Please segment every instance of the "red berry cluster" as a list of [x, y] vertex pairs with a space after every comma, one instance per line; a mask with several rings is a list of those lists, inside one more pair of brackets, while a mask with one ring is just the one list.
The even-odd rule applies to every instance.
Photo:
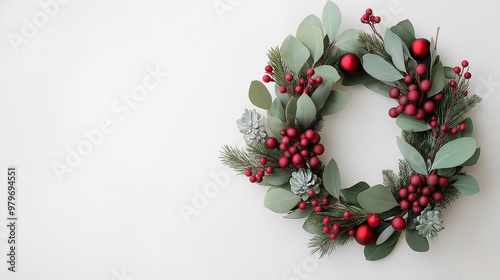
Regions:
[[300, 94], [306, 94], [310, 95], [316, 88], [318, 86], [323, 82], [323, 78], [320, 75], [315, 78], [311, 78], [315, 75], [315, 70], [311, 68], [307, 72], [307, 78], [299, 77], [294, 84], [294, 75], [289, 73], [285, 75], [285, 81], [281, 81], [279, 77], [273, 72], [273, 68], [269, 64], [264, 68], [267, 73], [262, 79], [265, 83], [274, 82], [277, 80], [282, 84], [284, 84], [287, 86], [281, 86], [278, 91], [283, 94], [288, 93], [292, 95], [295, 93]]
[[265, 167], [268, 162], [267, 158], [263, 157], [261, 158], [260, 158], [259, 162], [261, 166], [256, 171], [255, 169], [257, 168], [248, 168], [245, 172], [245, 176], [249, 177], [249, 181], [252, 183], [261, 183], [266, 173], [270, 175], [273, 171], [273, 170], [272, 166], [269, 166]]
[[[461, 86], [464, 82], [462, 79], [463, 78], [467, 80], [471, 78], [472, 76], [470, 72], [468, 71], [469, 69], [469, 64], [467, 60], [463, 60], [461, 64], [462, 68], [458, 66], [454, 67], [453, 70], [458, 76], [458, 80], [451, 80], [450, 82], [450, 86], [454, 88], [460, 88]], [[467, 92], [463, 93], [466, 97], [467, 93]], [[457, 92], [457, 89], [454, 91]]]
[[427, 66], [424, 64], [419, 64], [415, 67], [415, 71], [418, 76], [417, 83], [414, 83], [414, 78], [410, 75], [406, 75], [403, 80], [408, 86], [408, 90], [406, 93], [401, 91], [397, 86], [390, 89], [389, 94], [390, 97], [398, 100], [399, 105], [390, 109], [389, 112], [390, 117], [395, 118], [400, 114], [404, 112], [407, 116], [413, 116], [418, 120], [424, 119], [428, 114], [432, 114], [436, 108], [436, 102], [442, 101], [445, 95], [441, 92], [427, 99], [427, 92], [431, 91], [432, 84], [428, 79], [424, 79], [424, 77], [428, 72]]
[[327, 198], [323, 198], [319, 199], [314, 191], [315, 190], [310, 190], [309, 189], [308, 194], [311, 198], [314, 198], [309, 202], [303, 202], [299, 203], [299, 208], [300, 210], [304, 210], [306, 209], [308, 204], [310, 203], [314, 208], [314, 211], [318, 213], [321, 212], [324, 207], [329, 206], [329, 201]]
[[[282, 168], [288, 168], [291, 163], [298, 168], [304, 168], [308, 164], [312, 167], [316, 167], [321, 163], [317, 156], [323, 154], [324, 150], [324, 146], [319, 143], [321, 139], [320, 135], [315, 132], [314, 130], [310, 129], [300, 135], [296, 127], [290, 127], [286, 130], [281, 131], [281, 135], [283, 136], [281, 143], [279, 145], [279, 149], [283, 152], [283, 156], [278, 161], [278, 165]], [[269, 148], [274, 148], [278, 147], [277, 140], [272, 137], [267, 139], [266, 143]]]
[[362, 23], [373, 25], [381, 22], [381, 18], [378, 16], [374, 16], [373, 11], [372, 9], [368, 8], [365, 13], [365, 14], [362, 15], [361, 20]]
[[443, 193], [435, 188], [437, 187], [444, 188], [448, 185], [449, 181], [447, 177], [430, 174], [426, 177], [423, 175], [417, 174], [410, 177], [410, 186], [401, 188], [398, 192], [400, 199], [401, 197], [400, 205], [401, 209], [406, 211], [411, 208], [412, 212], [418, 214], [430, 203], [433, 201], [440, 203], [443, 199]]
[[[334, 222], [337, 221], [350, 219], [352, 215], [349, 211], [345, 211], [343, 214], [344, 218], [337, 219], [333, 219], [333, 221], [330, 217], [326, 217], [322, 220], [324, 225], [323, 231], [325, 234], [329, 234], [330, 238], [330, 239], [335, 240], [340, 232], [347, 229], [347, 228], [342, 229], [339, 224], [339, 223]], [[355, 235], [355, 230], [351, 227], [349, 227], [348, 234], [351, 237]]]

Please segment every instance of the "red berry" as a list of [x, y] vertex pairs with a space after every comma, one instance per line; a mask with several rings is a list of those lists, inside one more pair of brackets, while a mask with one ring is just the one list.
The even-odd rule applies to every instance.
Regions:
[[460, 124], [459, 127], [460, 130], [463, 131], [467, 130], [467, 125], [465, 124]]
[[266, 168], [266, 173], [271, 174], [273, 173], [273, 167], [269, 166]]
[[309, 89], [305, 88], [307, 89], [303, 89], [302, 94], [306, 94], [309, 95], [310, 93]]
[[416, 191], [416, 187], [415, 186], [410, 184], [407, 189], [408, 189], [409, 193], [415, 193]]
[[368, 21], [369, 19], [369, 15], [365, 14], [363, 14], [361, 18], [361, 20], [363, 23]]
[[379, 216], [375, 214], [372, 214], [368, 216], [367, 221], [368, 225], [370, 225], [372, 227], [376, 227], [380, 224], [380, 220]]
[[326, 217], [323, 219], [323, 223], [326, 225], [329, 225], [331, 221], [332, 220], [328, 217]]
[[270, 65], [266, 65], [268, 66], [265, 66], [265, 71], [269, 73], [273, 71], [273, 69]]
[[405, 107], [405, 111], [406, 115], [411, 116], [413, 116], [417, 114], [417, 107], [415, 105], [411, 104], [407, 104]]
[[292, 146], [288, 148], [288, 152], [292, 155], [296, 154], [298, 151], [297, 147], [296, 146]]
[[334, 224], [332, 227], [333, 232], [338, 233], [340, 231], [340, 227], [339, 224]]
[[426, 187], [422, 188], [422, 194], [426, 196], [427, 196], [431, 194], [431, 190], [430, 187]]
[[319, 134], [316, 134], [314, 140], [313, 138], [312, 144], [318, 144], [321, 140], [321, 138]]
[[293, 155], [292, 159], [292, 163], [297, 166], [299, 166], [303, 164], [304, 162], [304, 157], [300, 154], [297, 154]]
[[420, 107], [417, 111], [417, 115], [416, 113], [415, 117], [417, 120], [421, 120], [425, 118], [426, 114], [425, 110], [421, 108]]
[[397, 231], [401, 231], [405, 229], [406, 225], [406, 224], [405, 220], [401, 217], [399, 216], [397, 216], [393, 218], [391, 223], [393, 228]]
[[311, 167], [315, 167], [319, 166], [320, 161], [319, 161], [318, 157], [312, 156], [314, 157], [309, 158], [309, 164]]
[[304, 149], [300, 151], [300, 154], [304, 157], [308, 157], [310, 153], [309, 150], [305, 149]]
[[409, 204], [408, 200], [402, 200], [400, 203], [400, 208], [405, 211], [409, 209], [410, 207], [410, 202]]
[[329, 200], [326, 198], [322, 198], [321, 200], [321, 204], [326, 205], [328, 205], [329, 204]]
[[407, 188], [400, 188], [398, 192], [399, 197], [401, 198], [405, 198], [407, 197], [409, 193]]
[[430, 53], [430, 42], [426, 39], [421, 38], [414, 41], [412, 43], [410, 47], [410, 50], [412, 57], [419, 61], [422, 61], [429, 57]]
[[408, 200], [411, 202], [415, 201], [417, 197], [416, 196], [414, 193], [410, 193], [408, 196]]
[[419, 200], [417, 200], [412, 203], [413, 207], [418, 206], [420, 206], [420, 204]]
[[433, 96], [434, 101], [439, 102], [444, 98], [444, 94], [441, 92]]
[[447, 133], [449, 129], [449, 127], [445, 125], [442, 125], [440, 128], [440, 129], [442, 132]]
[[420, 94], [419, 92], [415, 90], [412, 90], [408, 92], [407, 96], [409, 101], [412, 102], [417, 102], [420, 98]]
[[443, 200], [443, 193], [439, 191], [435, 191], [432, 195], [432, 197], [434, 201], [439, 203], [440, 202]]
[[257, 177], [263, 177], [265, 175], [264, 170], [258, 170], [257, 173]]
[[381, 22], [381, 18], [379, 16], [375, 16], [372, 18], [374, 23], [380, 23]]
[[290, 82], [291, 81], [293, 80], [293, 75], [291, 74], [286, 74], [285, 79], [286, 77], [286, 80]]
[[352, 237], [355, 235], [355, 230], [354, 229], [350, 229], [348, 232], [348, 235]]
[[369, 7], [366, 11], [366, 15], [368, 15], [368, 16], [372, 14], [373, 12], [374, 11], [370, 8]]
[[256, 182], [259, 183], [261, 183], [263, 179], [262, 178], [262, 177], [257, 176], [256, 178]]
[[309, 85], [314, 86], [316, 84], [316, 80], [311, 78], [311, 79], [308, 80]]
[[438, 184], [437, 185], [442, 188], [447, 187], [449, 183], [449, 179], [447, 177], [441, 176], [440, 176], [438, 180]]
[[452, 135], [454, 135], [458, 133], [458, 129], [456, 128], [451, 128], [450, 132], [451, 132]]
[[410, 178], [410, 184], [417, 187], [417, 186], [421, 186], [423, 183], [423, 182], [420, 176], [418, 174], [416, 175], [412, 175]]
[[317, 76], [319, 77], [315, 77], [317, 78], [315, 79], [317, 84], [319, 85], [320, 84], [323, 82], [323, 78], [321, 76]]
[[298, 136], [298, 130], [294, 127], [289, 127], [287, 130], [287, 136], [292, 137], [290, 138], [294, 138]]
[[278, 161], [278, 165], [282, 168], [287, 168], [289, 166], [290, 162], [290, 160], [286, 157], [281, 157]]
[[252, 176], [252, 172], [251, 168], [247, 168], [249, 169], [245, 170], [245, 175], [248, 177]]
[[399, 88], [395, 87], [394, 87], [390, 89], [389, 94], [390, 97], [395, 99], [399, 97], [400, 96], [400, 92]]
[[281, 86], [279, 89], [279, 92], [283, 94], [287, 92], [287, 88], [285, 86]]
[[418, 88], [416, 84], [410, 84], [408, 87], [408, 91], [417, 90], [418, 90]]
[[429, 198], [426, 196], [422, 196], [419, 198], [419, 202], [422, 207], [424, 207], [428, 205], [429, 203]]
[[422, 80], [420, 83], [420, 89], [424, 92], [428, 92], [430, 91], [432, 87], [432, 83], [428, 80]]
[[415, 69], [415, 70], [417, 74], [417, 75], [422, 76], [426, 74], [428, 69], [427, 70], [427, 66], [424, 64], [418, 64]]
[[461, 72], [461, 68], [459, 67], [454, 67], [453, 70], [456, 74], [459, 74]]
[[432, 128], [436, 128], [438, 124], [437, 121], [434, 120], [430, 122], [430, 125]]
[[279, 146], [279, 149], [282, 151], [287, 151], [288, 148], [287, 145], [286, 145], [283, 143], [282, 142]]
[[405, 83], [409, 85], [413, 83], [413, 79], [412, 76], [408, 75], [406, 75], [403, 80], [404, 82]]
[[418, 206], [414, 206], [412, 207], [412, 211], [417, 214], [419, 214], [423, 209], [420, 205]]
[[282, 144], [286, 145], [287, 146], [291, 144], [291, 139], [290, 137], [292, 136], [284, 136], [282, 139]]
[[268, 82], [272, 81], [272, 78], [268, 75], [264, 75], [263, 78], [262, 78], [265, 83], [270, 83]]
[[396, 108], [396, 112], [399, 114], [403, 113], [404, 111], [404, 106], [402, 105], [398, 105]]
[[293, 155], [288, 151], [284, 151], [283, 155], [287, 158], [289, 158], [290, 159]]
[[439, 176], [435, 174], [429, 174], [427, 178], [427, 184], [431, 186], [435, 186], [439, 184]]
[[309, 140], [306, 138], [302, 139], [301, 138], [300, 144], [301, 146], [306, 147], [309, 145]]
[[267, 159], [264, 157], [262, 157], [259, 161], [259, 162], [261, 165], [265, 165], [267, 163]]
[[321, 144], [316, 144], [313, 148], [313, 153], [317, 155], [320, 155], [324, 153], [324, 146]]
[[300, 78], [299, 81], [299, 85], [304, 86], [305, 85], [307, 81], [303, 78]]
[[396, 108], [394, 107], [390, 109], [388, 113], [391, 118], [395, 118], [398, 117], [399, 114], [398, 113]]
[[326, 234], [330, 233], [331, 229], [329, 226], [325, 226], [323, 229], [323, 232]]
[[322, 210], [321, 206], [316, 206], [314, 209], [315, 212], [318, 213], [322, 211]]
[[255, 183], [257, 181], [257, 177], [255, 176], [251, 176], [249, 179], [249, 180], [251, 183]]
[[315, 70], [311, 68], [311, 70], [310, 68], [307, 72], [307, 75], [310, 77], [314, 75], [315, 74]]
[[431, 120], [433, 121], [437, 121], [437, 116], [433, 115], [435, 116], [431, 116]]
[[457, 83], [455, 82], [457, 81], [451, 80], [449, 84], [450, 84], [451, 87], [456, 87]]
[[286, 136], [286, 130], [281, 130], [280, 133], [281, 136]]
[[469, 64], [467, 60], [463, 60], [461, 64], [462, 64], [463, 67], [467, 67]]
[[316, 132], [314, 130], [310, 129], [305, 132], [305, 137], [309, 140], [314, 140], [314, 139], [316, 136]]
[[303, 90], [302, 86], [296, 86], [295, 88], [295, 92], [300, 94], [300, 92], [301, 94]]
[[351, 213], [349, 211], [345, 211], [343, 214], [343, 215], [345, 219], [349, 219], [351, 217]]
[[403, 106], [406, 106], [409, 102], [408, 97], [405, 95], [401, 96], [398, 100], [398, 103]]
[[314, 197], [315, 195], [315, 191], [314, 190], [310, 190], [307, 192], [310, 197]]
[[311, 200], [311, 205], [313, 206], [317, 206], [318, 204], [318, 200], [314, 199], [315, 200]]
[[337, 238], [337, 234], [335, 233], [331, 233], [330, 235], [330, 239], [333, 240], [335, 240]]
[[301, 202], [300, 204], [299, 202], [299, 209], [304, 210], [307, 208], [307, 204], [305, 202]]
[[434, 102], [430, 101], [426, 101], [423, 106], [423, 110], [424, 108], [425, 112], [430, 113], [434, 111], [435, 110], [435, 106]]

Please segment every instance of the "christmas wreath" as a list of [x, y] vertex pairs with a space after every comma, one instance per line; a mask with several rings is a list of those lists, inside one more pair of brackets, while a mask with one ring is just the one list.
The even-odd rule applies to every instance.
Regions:
[[[264, 199], [264, 206], [277, 213], [286, 213], [285, 218], [306, 218], [303, 228], [314, 235], [310, 241], [310, 247], [322, 257], [331, 253], [334, 248], [353, 239], [365, 247], [364, 252], [366, 260], [378, 260], [390, 254], [403, 233], [408, 244], [414, 251], [423, 252], [429, 249], [428, 239], [434, 239], [444, 227], [441, 210], [451, 204], [460, 194], [471, 195], [479, 191], [478, 183], [474, 177], [465, 174], [464, 168], [476, 164], [480, 154], [476, 140], [471, 137], [473, 127], [472, 120], [464, 115], [482, 100], [468, 92], [468, 84], [471, 77], [467, 60], [455, 67], [445, 67], [436, 52], [435, 39], [416, 38], [413, 24], [407, 19], [385, 30], [383, 37], [375, 27], [382, 20], [368, 8], [361, 18], [361, 22], [368, 25], [373, 32], [369, 33], [355, 29], [347, 29], [335, 40], [341, 21], [340, 9], [330, 0], [325, 5], [321, 19], [313, 15], [306, 17], [298, 27], [296, 36], [289, 35], [280, 47], [269, 49], [268, 61], [262, 81], [252, 81], [249, 90], [249, 98], [252, 104], [266, 112], [264, 116], [254, 109], [245, 109], [237, 125], [245, 140], [246, 148], [224, 146], [221, 155], [222, 162], [248, 177], [250, 182], [270, 187]], [[340, 111], [349, 100], [350, 95], [334, 88], [339, 80], [345, 86], [363, 84], [369, 89], [396, 101], [397, 105], [389, 110], [389, 115], [403, 131], [401, 137], [397, 137], [397, 144], [404, 158], [399, 163], [399, 171], [383, 170], [383, 184], [371, 186], [362, 181], [352, 186], [342, 188], [339, 170], [334, 158], [324, 165], [320, 157], [325, 151], [320, 135], [326, 116]], [[275, 83], [275, 99], [270, 93], [264, 83]]]

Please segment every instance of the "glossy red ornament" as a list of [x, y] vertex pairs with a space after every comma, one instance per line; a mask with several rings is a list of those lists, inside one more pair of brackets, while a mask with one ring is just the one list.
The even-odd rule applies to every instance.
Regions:
[[340, 69], [344, 74], [351, 75], [357, 73], [361, 67], [361, 62], [358, 56], [354, 54], [350, 53], [343, 56], [342, 56], [339, 63]]
[[355, 238], [358, 243], [362, 245], [368, 245], [374, 242], [376, 238], [376, 234], [375, 229], [371, 227], [367, 224], [362, 224], [356, 229]]
[[412, 57], [417, 60], [420, 61], [424, 60], [429, 57], [430, 53], [430, 43], [427, 39], [421, 38], [416, 40], [411, 44], [410, 50]]

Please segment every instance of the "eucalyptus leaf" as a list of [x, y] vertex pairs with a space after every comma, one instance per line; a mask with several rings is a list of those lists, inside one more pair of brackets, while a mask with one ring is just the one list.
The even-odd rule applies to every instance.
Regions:
[[320, 110], [324, 106], [325, 102], [328, 98], [331, 92], [333, 83], [329, 80], [325, 81], [317, 87], [314, 91], [311, 96], [311, 98], [314, 104], [315, 104], [316, 110]]
[[308, 216], [314, 211], [314, 207], [310, 204], [308, 204], [307, 208], [303, 210], [301, 210], [297, 208], [295, 211], [284, 216], [283, 217], [283, 218], [294, 219], [298, 219], [303, 218]]
[[337, 164], [333, 158], [332, 158], [327, 165], [324, 170], [323, 175], [323, 183], [326, 190], [334, 197], [338, 199], [340, 194], [341, 187], [341, 183], [340, 172]]
[[297, 106], [296, 119], [300, 124], [303, 128], [308, 128], [311, 123], [314, 119], [317, 113], [316, 108], [313, 101], [311, 99], [307, 94], [302, 94], [299, 98], [297, 102]]
[[290, 35], [285, 39], [282, 45], [281, 50], [281, 55], [283, 62], [294, 74], [298, 75], [301, 69], [310, 56], [309, 50], [296, 38]]
[[393, 87], [389, 85], [377, 80], [364, 84], [367, 88], [386, 97], [390, 98], [389, 94], [389, 90]]
[[415, 35], [414, 35], [408, 31], [407, 31], [405, 27], [398, 25], [396, 25], [390, 28], [390, 30], [398, 36], [404, 43], [408, 48], [410, 47], [413, 41], [415, 41]]
[[335, 46], [341, 49], [342, 50], [349, 52], [354, 52], [363, 47], [363, 43], [359, 40], [359, 34], [360, 36], [359, 30], [352, 28], [345, 30], [339, 37], [335, 44]]
[[459, 76], [454, 72], [452, 67], [445, 66], [444, 69], [445, 78], [448, 79], [455, 79]]
[[426, 131], [430, 129], [431, 129], [430, 125], [426, 122], [423, 120], [418, 120], [413, 116], [409, 116], [405, 114], [401, 114], [396, 118], [396, 122], [399, 127], [405, 131], [410, 131], [417, 132]]
[[460, 165], [463, 166], [472, 166], [476, 164], [480, 156], [480, 148], [477, 148], [475, 152], [467, 161]]
[[268, 127], [273, 134], [279, 135], [281, 131], [287, 128], [284, 122], [283, 122], [276, 116], [269, 111], [268, 110], [267, 117], [267, 123]]
[[463, 137], [470, 137], [472, 135], [473, 129], [473, 123], [471, 118], [467, 118], [460, 122], [460, 124], [464, 124], [467, 125], [467, 129], [465, 131], [461, 131], [462, 138]]
[[467, 161], [475, 152], [477, 147], [477, 143], [475, 139], [468, 137], [463, 137], [449, 142], [441, 147], [436, 154], [433, 165], [432, 164], [432, 169], [437, 169], [455, 167], [460, 165]]
[[406, 230], [406, 235], [405, 233], [406, 240], [411, 249], [418, 252], [425, 252], [429, 250], [429, 247], [428, 240], [424, 237], [418, 234], [419, 233], [415, 230]]
[[418, 215], [415, 213], [413, 212], [408, 216], [407, 221], [406, 230], [414, 230], [416, 226], [416, 222], [415, 220]]
[[359, 193], [360, 193], [370, 188], [370, 186], [365, 182], [362, 181], [349, 188], [342, 189], [341, 192], [347, 201], [353, 204], [359, 205], [358, 199], [357, 198]]
[[285, 122], [285, 113], [282, 105], [279, 99], [276, 98], [272, 103], [270, 112], [280, 119], [283, 122]]
[[371, 54], [367, 54], [363, 56], [363, 67], [366, 72], [376, 79], [383, 81], [390, 82], [398, 81], [403, 78], [403, 77], [399, 71], [381, 57], [377, 55]]
[[278, 168], [274, 168], [272, 173], [271, 174], [267, 174], [263, 177], [262, 178], [262, 183], [265, 185], [277, 186], [281, 186], [288, 183], [291, 176], [292, 171], [288, 169]]
[[310, 53], [313, 59], [313, 63], [317, 62], [322, 56], [324, 51], [323, 39], [323, 35], [322, 30], [315, 26], [310, 25], [302, 29], [298, 37], [302, 43], [306, 46]]
[[347, 86], [352, 86], [361, 84], [365, 84], [373, 82], [377, 80], [371, 76], [362, 69], [355, 74], [351, 75], [345, 75], [342, 80], [342, 85]]
[[[385, 242], [380, 245], [386, 247], [395, 246], [398, 241], [401, 234], [401, 232], [397, 231], [395, 231]], [[391, 225], [390, 227], [392, 227]]]
[[316, 16], [311, 14], [312, 15], [307, 16], [300, 24], [297, 29], [296, 35], [298, 39], [299, 38], [300, 38], [302, 32], [306, 29], [311, 26], [318, 28], [319, 31], [320, 29], [321, 36], [319, 37], [323, 38], [323, 25], [320, 19]]
[[342, 110], [348, 102], [350, 98], [349, 94], [341, 91], [335, 90], [333, 90], [330, 94], [324, 105], [318, 113], [323, 116], [324, 116], [336, 113]]
[[364, 251], [365, 259], [369, 261], [374, 261], [382, 259], [389, 255], [393, 250], [395, 246], [395, 245], [387, 247], [383, 246], [378, 246], [374, 244], [370, 244], [370, 245], [365, 246]]
[[269, 110], [271, 109], [272, 99], [272, 98], [268, 90], [262, 82], [254, 80], [253, 82], [252, 80], [249, 90], [249, 98], [252, 104], [262, 109]]
[[395, 231], [395, 230], [392, 226], [388, 226], [378, 237], [375, 244], [378, 245], [380, 245], [388, 240], [392, 235]]
[[387, 29], [384, 36], [384, 47], [388, 54], [391, 56], [393, 64], [401, 71], [406, 72], [406, 68], [405, 61], [403, 53], [403, 43], [398, 36], [388, 29]]
[[413, 26], [411, 22], [407, 19], [398, 23], [397, 26], [398, 26], [402, 27], [412, 35], [415, 36], [415, 31]]
[[288, 103], [285, 110], [286, 120], [286, 126], [289, 127], [294, 126], [295, 122], [296, 113], [297, 109], [297, 101], [295, 98], [291, 98]]
[[465, 176], [460, 176], [458, 180], [454, 183], [453, 182], [453, 186], [463, 194], [466, 195], [472, 195], [478, 192], [479, 192], [479, 185], [476, 179], [472, 176], [468, 175], [463, 175]]
[[310, 215], [304, 223], [302, 227], [306, 232], [313, 234], [317, 234], [321, 232], [321, 230], [319, 230], [313, 225], [317, 222], [316, 220], [311, 218], [311, 216]]
[[427, 166], [424, 159], [423, 158], [417, 150], [409, 144], [405, 142], [402, 138], [398, 137], [397, 138], [397, 144], [401, 152], [408, 163], [412, 168], [413, 170], [419, 174], [426, 175], [427, 175]]
[[442, 91], [445, 85], [445, 75], [443, 66], [441, 62], [439, 62], [432, 68], [431, 73], [431, 77], [430, 81], [432, 85], [431, 89], [427, 94], [428, 98], [429, 97], [433, 96]]
[[337, 71], [333, 66], [327, 65], [322, 65], [315, 68], [314, 67], [315, 73], [311, 78], [315, 79], [319, 76], [321, 76], [324, 82], [325, 81], [329, 80], [333, 83], [337, 82], [340, 78], [340, 76]]
[[302, 199], [291, 192], [290, 187], [274, 186], [269, 189], [265, 197], [264, 202], [264, 206], [269, 209], [275, 212], [280, 213], [285, 213], [289, 211], [297, 205], [297, 203]]
[[443, 169], [438, 169], [437, 174], [437, 175], [446, 177], [450, 177], [454, 175], [456, 172], [456, 168], [445, 168]]
[[333, 43], [336, 35], [341, 24], [342, 19], [340, 10], [336, 4], [328, 0], [323, 9], [322, 17], [324, 28], [329, 39], [329, 43]]
[[366, 209], [366, 212], [373, 213], [381, 213], [391, 209], [399, 205], [394, 198], [391, 192], [387, 188], [382, 185], [376, 185], [358, 194], [358, 201], [362, 208]]

